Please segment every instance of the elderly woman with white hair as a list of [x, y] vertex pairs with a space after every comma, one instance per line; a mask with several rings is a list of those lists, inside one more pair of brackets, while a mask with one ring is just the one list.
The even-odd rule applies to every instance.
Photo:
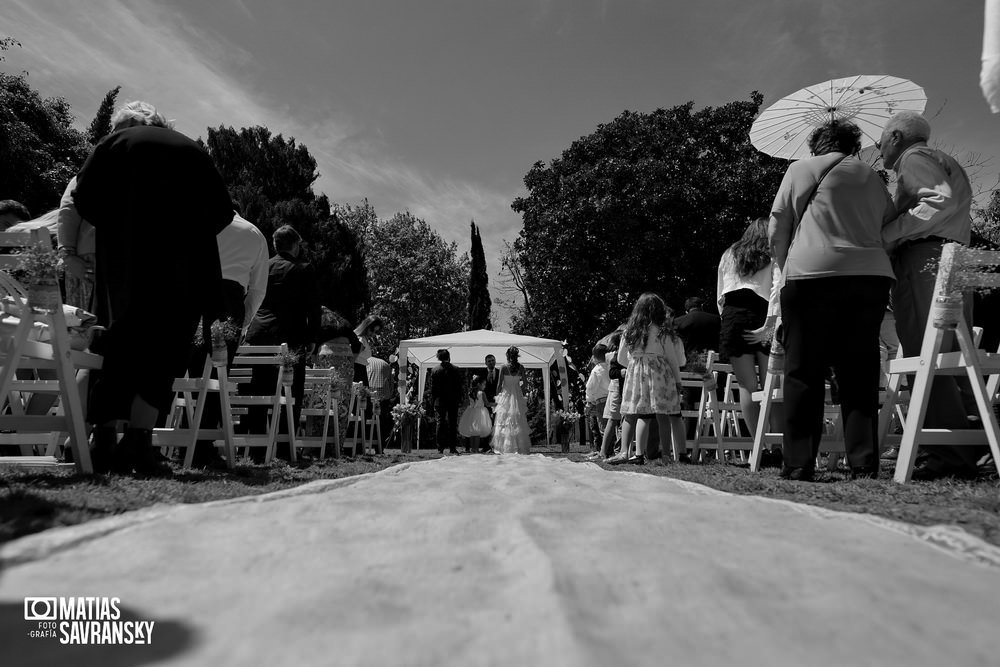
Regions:
[[[167, 470], [157, 463], [152, 448], [152, 430], [161, 411], [170, 404], [174, 377], [184, 374], [192, 341], [199, 319], [214, 320], [222, 308], [222, 276], [216, 235], [233, 220], [233, 207], [226, 186], [208, 154], [194, 141], [170, 129], [167, 120], [146, 102], [131, 102], [112, 115], [115, 131], [100, 141], [78, 175], [73, 200], [80, 215], [96, 228], [97, 297], [99, 322], [109, 328], [98, 349], [105, 356], [101, 375], [92, 390], [88, 421], [96, 425], [95, 466], [126, 474], [134, 471], [142, 475], [166, 474]], [[116, 445], [117, 425], [127, 423], [124, 438]]]
[[[77, 186], [77, 178], [75, 175], [67, 185], [61, 199], [57, 215], [56, 234], [58, 241], [58, 248], [63, 260], [67, 275], [66, 287], [68, 303], [87, 309], [94, 308], [93, 298], [96, 264], [96, 239], [94, 227], [79, 214], [73, 196]], [[132, 101], [117, 110], [111, 118], [112, 132], [130, 127], [142, 125], [171, 128], [172, 124], [149, 103], [142, 101]]]
[[[930, 125], [922, 115], [907, 111], [894, 115], [884, 129], [878, 144], [885, 168], [895, 170], [898, 185], [893, 199], [897, 216], [882, 229], [882, 237], [891, 255], [896, 281], [892, 291], [892, 300], [898, 338], [906, 354], [911, 356], [919, 354], [934, 292], [935, 274], [925, 268], [940, 258], [942, 245], [953, 241], [968, 245], [970, 241], [972, 190], [967, 174], [953, 157], [926, 144], [931, 135]], [[977, 473], [976, 463], [982, 450], [976, 447], [923, 446], [912, 479], [929, 480], [944, 476], [975, 477]], [[969, 428], [966, 406], [954, 376], [935, 375], [924, 427], [962, 429]], [[944, 349], [957, 349], [953, 333], [947, 332]], [[972, 300], [967, 298], [965, 317], [972, 324]]]

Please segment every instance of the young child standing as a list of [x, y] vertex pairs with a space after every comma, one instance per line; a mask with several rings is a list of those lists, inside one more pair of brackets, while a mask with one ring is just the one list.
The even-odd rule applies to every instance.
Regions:
[[646, 292], [637, 301], [630, 316], [618, 354], [618, 362], [627, 368], [622, 392], [623, 442], [627, 442], [632, 430], [635, 430], [636, 456], [619, 455], [607, 461], [611, 464], [631, 463], [641, 465], [645, 463], [645, 454], [651, 419], [657, 419], [661, 449], [665, 453], [672, 439], [675, 461], [689, 463], [690, 459], [686, 452], [686, 439], [680, 404], [681, 384], [676, 336], [673, 332], [666, 305], [658, 295]]
[[486, 378], [478, 375], [473, 378], [470, 394], [471, 403], [462, 415], [458, 426], [459, 434], [469, 439], [466, 450], [474, 452], [478, 451], [480, 438], [488, 436], [492, 429], [492, 421], [487, 407], [490, 403], [485, 395]]
[[590, 458], [595, 458], [599, 455], [606, 422], [604, 417], [605, 407], [608, 397], [610, 380], [608, 376], [608, 363], [606, 357], [608, 350], [607, 346], [599, 343], [592, 348], [592, 359], [593, 367], [588, 378], [585, 390], [585, 396], [587, 407], [586, 412], [588, 416], [587, 422], [592, 453]]

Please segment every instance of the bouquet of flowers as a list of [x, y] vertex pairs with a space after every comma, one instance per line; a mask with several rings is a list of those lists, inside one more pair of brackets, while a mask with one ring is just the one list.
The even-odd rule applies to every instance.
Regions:
[[63, 272], [64, 268], [63, 260], [57, 250], [51, 247], [46, 247], [42, 245], [33, 245], [26, 248], [18, 255], [18, 264], [15, 271], [20, 274], [19, 278], [29, 284], [41, 280], [54, 280]]
[[571, 409], [567, 410], [563, 409], [554, 412], [553, 415], [556, 419], [556, 427], [568, 430], [574, 425], [581, 416], [579, 413]]
[[397, 429], [401, 429], [404, 425], [413, 424], [416, 420], [426, 416], [426, 410], [419, 403], [400, 403], [393, 407], [391, 411], [393, 421]]

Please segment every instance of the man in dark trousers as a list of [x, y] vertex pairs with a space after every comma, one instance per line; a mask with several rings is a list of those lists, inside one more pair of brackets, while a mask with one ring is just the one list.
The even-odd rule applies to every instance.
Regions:
[[[310, 265], [302, 261], [301, 237], [292, 226], [284, 225], [273, 233], [272, 240], [276, 254], [269, 261], [268, 277], [265, 297], [247, 332], [247, 343], [254, 345], [272, 345], [288, 343], [289, 351], [297, 356], [293, 368], [292, 395], [296, 401], [293, 410], [293, 424], [298, 424], [304, 393], [306, 360], [313, 352], [319, 337], [321, 317], [321, 308], [315, 275]], [[267, 395], [273, 393], [279, 370], [271, 366], [254, 366], [251, 384], [245, 386], [249, 395]], [[252, 408], [246, 416], [250, 433], [263, 433], [266, 429], [266, 408]], [[283, 459], [288, 451], [284, 442], [277, 448]]]
[[[499, 392], [500, 386], [500, 371], [496, 367], [496, 360], [494, 355], [490, 354], [485, 357], [486, 370], [484, 375], [486, 382], [484, 393], [486, 400], [486, 405], [492, 420], [494, 417], [494, 410], [496, 397]], [[490, 443], [491, 435], [481, 440], [480, 453], [486, 453], [492, 451]]]
[[433, 409], [437, 419], [436, 434], [437, 450], [443, 454], [446, 446], [451, 454], [458, 455], [457, 444], [458, 409], [462, 399], [463, 381], [459, 370], [450, 363], [450, 352], [446, 349], [439, 349], [437, 353], [437, 358], [441, 363], [430, 372], [431, 388], [430, 392]]

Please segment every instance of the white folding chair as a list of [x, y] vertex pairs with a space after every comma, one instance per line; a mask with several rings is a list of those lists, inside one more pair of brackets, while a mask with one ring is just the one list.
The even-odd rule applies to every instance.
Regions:
[[230, 400], [231, 411], [233, 415], [247, 416], [249, 410], [253, 408], [264, 408], [269, 412], [265, 432], [238, 433], [234, 438], [234, 443], [237, 448], [266, 447], [264, 460], [267, 464], [273, 459], [283, 410], [289, 434], [288, 438], [291, 461], [296, 461], [295, 428], [293, 413], [293, 399], [291, 395], [291, 378], [282, 370], [282, 366], [289, 352], [287, 344], [277, 345], [244, 345], [239, 348], [233, 363], [233, 375], [239, 376], [241, 385], [250, 377], [247, 371], [251, 371], [254, 367], [269, 366], [276, 368], [277, 376], [273, 391], [267, 394], [251, 395], [245, 394], [232, 394]]
[[[175, 394], [165, 427], [153, 429], [153, 444], [157, 447], [167, 447], [186, 450], [183, 465], [187, 469], [192, 466], [196, 443], [200, 440], [220, 441], [228, 468], [232, 468], [235, 463], [235, 441], [231, 403], [234, 388], [228, 381], [226, 365], [226, 351], [222, 349], [207, 357], [200, 376], [195, 378], [186, 377], [175, 380], [173, 388]], [[206, 404], [212, 395], [218, 395], [221, 404], [220, 413], [221, 426], [203, 427], [202, 420]], [[218, 377], [212, 378], [213, 367]]]
[[[334, 368], [306, 368], [305, 380], [304, 404], [300, 414], [300, 423], [303, 428], [303, 433], [297, 436], [297, 445], [300, 449], [309, 448], [319, 448], [319, 459], [325, 458], [327, 444], [329, 440], [331, 423], [333, 428], [334, 457], [339, 458], [341, 454], [338, 409], [338, 402], [333, 393], [333, 377], [336, 372]], [[305, 431], [318, 430], [320, 434], [310, 434]]]
[[[919, 445], [941, 445], [964, 446], [988, 444], [995, 464], [1000, 472], [1000, 428], [992, 408], [1000, 378], [1000, 354], [978, 351], [963, 315], [964, 290], [1000, 287], [1000, 274], [984, 272], [983, 268], [1000, 266], [1000, 252], [966, 248], [956, 243], [947, 243], [943, 247], [935, 284], [934, 295], [919, 356], [896, 359], [889, 364], [890, 381], [903, 374], [913, 374], [914, 378], [894, 478], [899, 484], [910, 481]], [[936, 374], [966, 375], [970, 381], [983, 429], [929, 429], [923, 427], [933, 380]], [[953, 330], [959, 346], [958, 352], [942, 352], [945, 335]]]
[[[16, 310], [17, 316], [7, 314], [2, 318], [9, 326], [16, 322], [14, 330], [0, 334], [0, 397], [10, 397], [16, 399], [10, 404], [11, 414], [0, 415], [0, 444], [41, 445], [49, 452], [62, 433], [67, 433], [77, 468], [81, 473], [93, 473], [80, 388], [78, 384], [78, 371], [100, 369], [103, 358], [88, 352], [72, 349], [65, 313], [57, 285], [51, 286], [45, 293], [30, 288], [25, 291], [6, 273], [18, 267], [21, 257], [17, 250], [34, 246], [49, 250], [53, 246], [47, 227], [24, 232], [0, 232], [0, 248], [15, 249], [12, 253], [0, 255], [0, 270], [9, 298], [7, 310]], [[57, 394], [60, 400], [59, 415], [27, 415], [17, 408], [17, 397], [12, 397], [11, 392]], [[41, 457], [3, 457], [1, 462], [19, 465], [56, 464], [53, 456]], [[55, 372], [56, 380], [18, 380], [15, 373], [20, 369]], [[32, 340], [30, 336], [42, 333], [44, 329], [49, 341]]]

